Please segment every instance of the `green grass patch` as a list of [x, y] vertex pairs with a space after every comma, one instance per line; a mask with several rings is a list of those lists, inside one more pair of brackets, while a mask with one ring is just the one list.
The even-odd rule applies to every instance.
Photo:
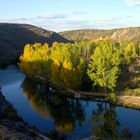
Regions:
[[125, 89], [122, 93], [123, 95], [134, 96], [140, 96], [140, 88], [135, 88], [137, 89]]

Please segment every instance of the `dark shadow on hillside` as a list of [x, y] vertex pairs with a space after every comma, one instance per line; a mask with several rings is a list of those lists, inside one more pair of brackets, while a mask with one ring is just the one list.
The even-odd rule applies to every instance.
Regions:
[[17, 61], [19, 57], [22, 53], [25, 45], [29, 43], [32, 44], [33, 44], [37, 42], [42, 43], [47, 43], [50, 45], [54, 42], [61, 42], [66, 43], [71, 42], [58, 34], [54, 32], [45, 30], [31, 25], [21, 24], [11, 24], [1, 23], [0, 26], [0, 58], [4, 60], [8, 63], [17, 62]]

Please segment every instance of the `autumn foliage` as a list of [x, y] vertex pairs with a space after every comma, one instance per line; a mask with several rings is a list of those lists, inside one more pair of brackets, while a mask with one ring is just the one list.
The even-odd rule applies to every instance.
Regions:
[[43, 45], [39, 43], [31, 44], [26, 44], [23, 55], [20, 58], [20, 67], [25, 73], [31, 77], [39, 77], [45, 79], [54, 85], [58, 88], [69, 89], [84, 89], [93, 85], [93, 87], [104, 87], [111, 90], [115, 89], [117, 85], [119, 77], [123, 71], [124, 66], [128, 66], [134, 63], [135, 59], [140, 53], [140, 47], [139, 43], [135, 43], [127, 41], [118, 42], [110, 40], [101, 40], [97, 41], [92, 41], [76, 43], [59, 43], [55, 42], [50, 48], [47, 43]]

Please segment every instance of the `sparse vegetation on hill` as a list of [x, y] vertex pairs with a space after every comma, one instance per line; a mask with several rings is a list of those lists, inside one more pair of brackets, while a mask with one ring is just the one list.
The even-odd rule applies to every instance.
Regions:
[[118, 30], [104, 30], [88, 29], [84, 29], [82, 30], [76, 30], [68, 31], [60, 32], [59, 34], [66, 38], [70, 40], [77, 41], [81, 41], [94, 40], [99, 38], [101, 37], [105, 38], [103, 37], [112, 37], [110, 36]]
[[60, 32], [59, 34], [66, 38], [70, 40], [77, 41], [96, 40], [94, 39], [96, 39], [109, 37], [113, 39], [113, 40], [117, 40], [122, 41], [122, 40], [139, 41], [140, 39], [140, 28], [138, 27], [135, 27], [131, 28], [124, 28], [120, 29], [104, 30], [88, 29], [78, 30], [68, 31]]

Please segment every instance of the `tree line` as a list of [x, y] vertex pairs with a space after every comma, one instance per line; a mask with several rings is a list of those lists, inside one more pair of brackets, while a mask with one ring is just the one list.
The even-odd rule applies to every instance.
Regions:
[[26, 44], [23, 55], [20, 58], [20, 62], [19, 66], [25, 73], [31, 77], [39, 77], [45, 79], [54, 85], [58, 88], [62, 89], [87, 90], [102, 90], [104, 89], [106, 93], [107, 90], [114, 91], [118, 85], [120, 78], [122, 74], [127, 72], [130, 65], [135, 63], [136, 57], [140, 56], [140, 43], [138, 42], [123, 41], [101, 40], [97, 40], [93, 41], [82, 42], [70, 43], [56, 43], [58, 42], [53, 43], [51, 47], [48, 46], [48, 44], [42, 44], [38, 43], [32, 44]]

